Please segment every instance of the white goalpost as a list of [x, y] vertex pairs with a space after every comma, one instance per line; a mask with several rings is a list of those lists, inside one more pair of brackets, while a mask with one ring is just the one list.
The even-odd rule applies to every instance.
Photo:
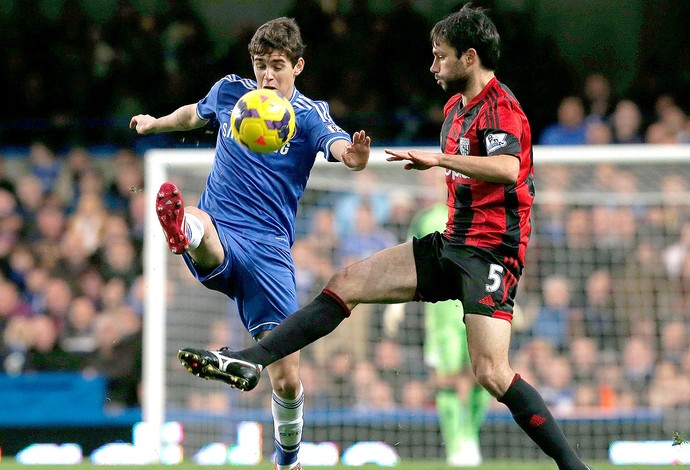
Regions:
[[[690, 350], [677, 337], [690, 334], [690, 256], [682, 249], [690, 238], [690, 145], [534, 147], [536, 195], [533, 217], [534, 230], [517, 298], [511, 364], [541, 391], [571, 442], [589, 459], [608, 459], [608, 446], [614, 441], [664, 440], [671, 429], [688, 432], [687, 378], [690, 374]], [[166, 444], [163, 423], [173, 420], [183, 425], [185, 459], [191, 459], [212, 444], [224, 444], [226, 451], [239, 444], [238, 429], [244, 422], [257, 423], [255, 443], [263, 460], [272, 449], [269, 381], [265, 376], [255, 391], [242, 393], [217, 382], [199, 380], [185, 371], [176, 358], [178, 347], [243, 348], [253, 343], [236, 316], [234, 304], [219, 293], [205, 289], [189, 273], [179, 257], [169, 253], [155, 211], [156, 192], [163, 181], [174, 181], [181, 189], [186, 205], [196, 205], [213, 162], [212, 149], [155, 149], [145, 154], [145, 191], [148, 204], [144, 244], [145, 305], [142, 410], [151, 445], [159, 456]], [[422, 368], [423, 314], [419, 304], [409, 304], [393, 331], [379, 306], [362, 306], [331, 335], [304, 349], [302, 362], [306, 399], [304, 439], [314, 444], [331, 443], [340, 454], [360, 441], [389, 443], [403, 459], [445, 459], [429, 371]], [[438, 195], [420, 172], [402, 170], [400, 163], [387, 163], [382, 148], [373, 148], [369, 168], [354, 174], [339, 164], [326, 163], [319, 155], [298, 212], [294, 250], [301, 303], [320, 291], [325, 278], [346, 258], [338, 242], [357, 233], [342, 235], [325, 259], [322, 252], [328, 237], [316, 227], [324, 213], [331, 222], [337, 239], [339, 223], [354, 231], [353, 219], [345, 219], [344, 201], [354, 194], [372, 210], [378, 227], [401, 240], [413, 214]], [[484, 459], [544, 459], [500, 403], [493, 403], [482, 426], [481, 446]], [[397, 344], [400, 361], [395, 367], [382, 363], [377, 346], [384, 335]], [[562, 312], [564, 337], [539, 329], [536, 322], [549, 312]], [[364, 396], [356, 382], [365, 373], [382, 380], [381, 394]], [[344, 378], [332, 358], [342, 355], [347, 372]], [[557, 284], [565, 291], [565, 298], [548, 287]], [[411, 381], [420, 386], [414, 391], [405, 385]], [[423, 394], [423, 399], [413, 400], [412, 393]], [[437, 147], [414, 147], [437, 152]]]

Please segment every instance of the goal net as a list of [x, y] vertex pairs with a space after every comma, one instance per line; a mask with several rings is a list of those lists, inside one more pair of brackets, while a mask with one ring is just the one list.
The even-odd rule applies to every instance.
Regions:
[[[570, 441], [586, 459], [606, 459], [612, 441], [670, 440], [675, 432], [690, 432], [690, 353], [687, 345], [690, 331], [690, 146], [590, 146], [586, 147], [535, 147], [534, 154], [537, 195], [533, 213], [534, 230], [516, 301], [511, 356], [512, 367], [541, 391]], [[186, 205], [197, 203], [213, 160], [212, 150], [152, 150], [146, 154], [146, 186], [148, 205], [145, 251], [146, 298], [143, 412], [157, 443], [165, 444], [165, 436], [156, 431], [166, 421], [179, 421], [184, 429], [183, 447], [188, 460], [213, 443], [224, 449], [249, 445], [238, 431], [242, 423], [259, 423], [251, 445], [267, 459], [273, 451], [269, 380], [265, 376], [254, 391], [242, 393], [216, 382], [199, 380], [186, 372], [175, 357], [180, 346], [215, 349], [222, 346], [241, 349], [253, 343], [237, 316], [233, 302], [195, 282], [180, 258], [169, 253], [155, 216], [155, 193], [162, 181], [174, 181], [181, 189]], [[306, 391], [304, 442], [326, 443], [341, 456], [356, 443], [384, 442], [403, 459], [445, 459], [445, 449], [434, 401], [435, 390], [430, 369], [424, 364], [424, 305], [412, 303], [394, 307], [361, 305], [333, 334], [307, 347], [302, 353], [302, 378]], [[322, 288], [335, 269], [407, 238], [411, 220], [418, 211], [443, 198], [431, 172], [403, 171], [399, 164], [386, 163], [382, 149], [374, 149], [369, 167], [358, 174], [318, 158], [299, 209], [293, 255], [296, 265], [300, 305], [309, 302]], [[513, 421], [505, 407], [493, 400], [481, 428], [480, 440], [483, 459], [544, 459], [543, 455]]]

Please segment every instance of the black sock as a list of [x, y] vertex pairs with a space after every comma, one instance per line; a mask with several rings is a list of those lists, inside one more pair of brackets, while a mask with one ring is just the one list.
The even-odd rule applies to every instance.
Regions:
[[588, 468], [578, 457], [566, 438], [558, 424], [548, 409], [540, 394], [517, 374], [505, 395], [497, 401], [504, 403], [510, 410], [515, 421], [544, 452], [556, 461], [560, 470], [584, 470]]
[[350, 315], [350, 309], [333, 293], [324, 289], [310, 304], [290, 315], [268, 335], [259, 342], [256, 346], [237, 352], [239, 357], [248, 361], [266, 366], [288, 355], [301, 349], [309, 344], [330, 333], [346, 318]]

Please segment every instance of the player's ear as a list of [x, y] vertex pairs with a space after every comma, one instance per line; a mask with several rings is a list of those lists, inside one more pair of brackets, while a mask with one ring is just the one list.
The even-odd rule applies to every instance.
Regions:
[[474, 48], [470, 48], [465, 52], [466, 58], [466, 66], [469, 66], [473, 64], [477, 59], [477, 52]]
[[300, 57], [295, 65], [294, 70], [294, 75], [296, 76], [300, 74], [303, 71], [305, 63], [304, 59]]

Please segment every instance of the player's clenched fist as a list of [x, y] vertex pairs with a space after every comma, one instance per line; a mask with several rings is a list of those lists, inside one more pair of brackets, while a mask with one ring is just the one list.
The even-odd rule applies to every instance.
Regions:
[[149, 134], [153, 132], [153, 122], [157, 119], [152, 116], [140, 114], [133, 117], [130, 122], [129, 127], [131, 129], [135, 129], [138, 134], [143, 135]]

